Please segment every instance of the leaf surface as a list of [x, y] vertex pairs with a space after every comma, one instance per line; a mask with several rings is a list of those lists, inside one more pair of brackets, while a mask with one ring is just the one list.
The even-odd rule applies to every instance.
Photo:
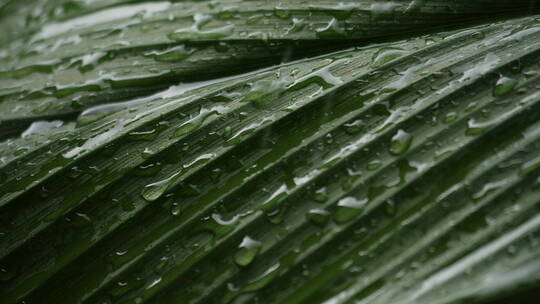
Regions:
[[[5, 139], [0, 147], [0, 294], [5, 303], [376, 303], [483, 303], [538, 287], [540, 220], [540, 18], [533, 16], [491, 22], [503, 13], [528, 14], [534, 12], [535, 1], [397, 1], [292, 2], [231, 0], [218, 3], [202, 1], [152, 2], [94, 1], [40, 21], [4, 48], [2, 61], [10, 63], [0, 76], [4, 96], [0, 104], [0, 133], [21, 135]], [[9, 1], [0, 8], [1, 24], [12, 25], [30, 11], [24, 2]], [[84, 23], [85, 17], [129, 7], [133, 9], [101, 23]], [[471, 21], [473, 16], [485, 18], [486, 24], [448, 29]], [[48, 50], [27, 56], [13, 55], [27, 47]], [[39, 1], [44, 11], [67, 1]], [[297, 32], [290, 30], [301, 18], [308, 25]], [[80, 41], [46, 49], [77, 36]], [[53, 67], [45, 72], [39, 64], [52, 60]], [[121, 33], [93, 37], [120, 27]], [[437, 27], [435, 32], [425, 34], [427, 26]], [[58, 26], [71, 21], [72, 28]]]

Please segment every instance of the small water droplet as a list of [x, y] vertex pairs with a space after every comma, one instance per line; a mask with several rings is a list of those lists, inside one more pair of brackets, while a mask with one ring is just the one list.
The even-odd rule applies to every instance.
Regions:
[[176, 216], [180, 214], [181, 208], [179, 203], [175, 202], [174, 201], [171, 205], [171, 214], [174, 216]]
[[331, 133], [329, 133], [325, 135], [324, 139], [325, 143], [329, 145], [333, 143], [334, 141], [334, 139]]

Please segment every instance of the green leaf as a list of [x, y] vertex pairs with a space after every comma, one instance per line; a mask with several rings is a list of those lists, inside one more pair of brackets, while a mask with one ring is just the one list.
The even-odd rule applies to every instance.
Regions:
[[[0, 146], [0, 297], [7, 303], [481, 303], [538, 296], [540, 240], [540, 19], [536, 15], [496, 21], [503, 14], [534, 14], [536, 1], [343, 1], [292, 1], [150, 2], [112, 1], [71, 2], [38, 0], [39, 11], [59, 12], [37, 20], [3, 48], [0, 60], [7, 66], [1, 73], [0, 132], [7, 137]], [[11, 29], [32, 12], [27, 1], [9, 1], [0, 8], [0, 23]], [[130, 8], [108, 21], [107, 13]], [[468, 24], [474, 16], [487, 23], [473, 26]], [[102, 18], [100, 23], [84, 21], [89, 16]], [[307, 24], [298, 30], [298, 19]]]
[[[225, 1], [218, 3], [183, 1], [172, 3], [161, 1], [134, 3], [130, 1], [97, 1], [83, 2], [41, 0], [31, 6], [23, 1], [10, 1], [0, 11], [0, 25], [19, 38], [5, 36], [12, 41], [0, 56], [0, 73], [0, 134], [11, 135], [24, 129], [34, 120], [71, 119], [82, 111], [97, 104], [121, 101], [152, 94], [174, 83], [208, 79], [241, 72], [342, 48], [344, 44], [352, 45], [350, 40], [380, 39], [457, 24], [470, 23], [471, 19], [492, 20], [498, 16], [533, 11], [526, 1], [500, 1], [487, 7], [485, 1], [412, 1], [393, 1], [385, 4], [377, 1], [347, 1], [334, 4], [322, 0], [284, 4], [280, 1]], [[330, 45], [320, 40], [337, 40], [342, 42]]]

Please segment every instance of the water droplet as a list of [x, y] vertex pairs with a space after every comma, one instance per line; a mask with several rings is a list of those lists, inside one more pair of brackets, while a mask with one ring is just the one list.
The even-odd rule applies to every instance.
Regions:
[[497, 64], [501, 61], [501, 58], [493, 53], [488, 53], [485, 57], [483, 62], [479, 63], [475, 65], [469, 69], [463, 72], [463, 76], [458, 80], [461, 82], [469, 80], [474, 78], [480, 76], [484, 75], [494, 68], [495, 68]]
[[407, 151], [409, 148], [412, 142], [412, 135], [411, 135], [403, 130], [400, 129], [392, 138], [389, 151], [394, 155], [398, 155], [403, 153]]
[[71, 61], [72, 65], [74, 63], [79, 63], [80, 65], [79, 70], [83, 73], [87, 72], [95, 68], [108, 54], [107, 52], [95, 52], [79, 57], [73, 58]]
[[232, 216], [219, 213], [214, 213], [210, 216], [204, 217], [195, 230], [197, 231], [201, 231], [212, 234], [212, 238], [221, 238], [233, 231], [239, 223], [240, 216], [242, 215], [238, 214]]
[[234, 258], [235, 263], [240, 266], [246, 266], [250, 264], [254, 260], [256, 256], [259, 252], [262, 246], [262, 243], [253, 239], [246, 235], [239, 246], [239, 250], [235, 253]]
[[179, 137], [192, 132], [200, 127], [206, 119], [213, 115], [219, 115], [220, 113], [221, 107], [215, 107], [217, 108], [207, 109], [204, 108], [200, 110], [200, 113], [186, 121], [175, 130], [173, 137]]
[[330, 213], [327, 211], [323, 209], [310, 209], [306, 215], [306, 216], [310, 221], [317, 225], [324, 225], [327, 221], [329, 217]]
[[525, 175], [531, 172], [532, 172], [538, 168], [540, 168], [540, 157], [529, 160], [522, 165], [520, 169], [520, 173], [523, 175]]
[[245, 139], [251, 134], [255, 132], [267, 123], [272, 122], [276, 120], [276, 115], [272, 115], [261, 118], [262, 120], [257, 121], [246, 126], [239, 130], [228, 138], [224, 146], [230, 146], [237, 145]]
[[54, 129], [59, 127], [63, 125], [63, 121], [57, 120], [53, 120], [55, 121], [37, 121], [32, 123], [21, 135], [22, 139], [30, 136], [34, 134], [44, 134], [48, 133], [51, 129]]
[[269, 283], [276, 277], [279, 272], [279, 270], [280, 264], [278, 263], [270, 267], [262, 274], [253, 280], [248, 283], [245, 287], [241, 289], [243, 293], [244, 292], [256, 291], [264, 287]]
[[325, 67], [316, 70], [296, 80], [287, 88], [292, 91], [301, 89], [306, 87], [314, 83], [325, 89], [331, 88], [337, 85], [343, 84], [343, 80], [339, 77], [334, 75], [330, 70], [332, 66], [344, 62], [345, 59], [337, 60], [331, 64]]
[[468, 122], [467, 130], [466, 131], [466, 135], [473, 136], [479, 135], [483, 133], [486, 129], [488, 125], [488, 124], [480, 122], [476, 119], [475, 118], [471, 118]]
[[349, 134], [355, 134], [361, 131], [362, 130], [364, 125], [362, 120], [359, 119], [345, 124], [344, 125], [345, 131]]
[[171, 205], [171, 214], [174, 216], [176, 216], [180, 214], [181, 208], [180, 204], [176, 202], [173, 202]]
[[380, 160], [376, 159], [371, 161], [367, 164], [366, 168], [371, 171], [375, 170], [381, 167], [382, 166], [382, 162]]
[[147, 147], [141, 152], [141, 156], [145, 159], [148, 159], [154, 155], [155, 153], [156, 152], [151, 149], [152, 148]]
[[328, 192], [326, 187], [323, 187], [318, 189], [312, 194], [311, 198], [317, 202], [321, 203], [325, 202], [328, 198]]
[[171, 185], [175, 182], [178, 176], [180, 175], [181, 171], [178, 172], [163, 180], [146, 185], [142, 190], [141, 194], [145, 200], [150, 201], [155, 201], [165, 193], [169, 187]]
[[382, 48], [374, 54], [372, 61], [372, 67], [379, 67], [393, 60], [402, 56], [406, 53], [404, 50], [397, 48]]
[[500, 96], [506, 94], [512, 90], [518, 83], [518, 81], [512, 78], [506, 77], [501, 77], [497, 82], [494, 88], [493, 92], [493, 96]]
[[230, 36], [234, 32], [235, 26], [232, 24], [228, 24], [220, 27], [204, 30], [201, 29], [204, 25], [208, 23], [212, 20], [212, 16], [198, 13], [194, 15], [194, 25], [190, 27], [176, 30], [168, 35], [170, 39], [178, 41], [185, 41], [199, 39], [213, 39], [224, 38]]
[[279, 96], [286, 88], [285, 86], [286, 82], [283, 80], [274, 80], [264, 79], [256, 81], [252, 84], [249, 92], [245, 96], [241, 101], [248, 101], [253, 103], [255, 107], [260, 108], [265, 108], [275, 102]]
[[153, 57], [156, 61], [165, 62], [178, 62], [182, 61], [190, 56], [194, 52], [190, 50], [187, 50], [184, 45], [179, 45], [181, 46], [177, 46], [161, 51], [153, 51], [145, 53], [144, 55]]
[[174, 137], [178, 137], [192, 132], [198, 128], [199, 126], [197, 123], [187, 122], [177, 128], [174, 133]]
[[158, 284], [162, 281], [162, 278], [160, 277], [156, 277], [158, 278], [153, 278], [150, 283], [145, 289], [147, 289], [147, 290], [152, 288]]
[[443, 120], [444, 123], [450, 123], [454, 121], [458, 118], [458, 114], [455, 112], [450, 112], [446, 114]]
[[280, 263], [276, 263], [265, 270], [262, 274], [244, 284], [240, 285], [235, 284], [231, 282], [227, 283], [227, 294], [225, 294], [221, 300], [222, 303], [232, 303], [234, 299], [243, 293], [247, 293], [256, 291], [265, 287], [276, 278], [279, 273], [280, 267]]
[[288, 19], [292, 16], [291, 15], [290, 11], [287, 10], [280, 7], [275, 7], [274, 10], [274, 15], [279, 18], [284, 19]]
[[472, 195], [473, 200], [478, 200], [483, 198], [493, 191], [494, 191], [508, 184], [509, 182], [510, 181], [504, 179], [502, 180], [485, 184], [480, 190]]
[[128, 138], [131, 140], [140, 141], [147, 141], [155, 139], [156, 135], [157, 137], [157, 131], [154, 129], [150, 129], [152, 130], [140, 131], [135, 131], [131, 132], [128, 134]]
[[316, 29], [316, 34], [318, 38], [342, 38], [346, 36], [346, 34], [344, 30], [340, 25], [337, 19], [336, 18], [332, 18], [328, 23], [327, 25], [321, 28]]
[[361, 9], [361, 3], [345, 3], [341, 2], [335, 3], [327, 5], [321, 4], [309, 5], [308, 9], [315, 11], [323, 11], [331, 15], [339, 20], [344, 20], [350, 17], [354, 10]]
[[287, 34], [295, 33], [299, 32], [303, 30], [306, 24], [304, 19], [294, 18], [292, 18], [293, 24], [290, 28], [287, 29]]
[[366, 204], [368, 201], [367, 197], [361, 200], [354, 197], [349, 196], [342, 199], [338, 202], [336, 210], [333, 217], [334, 221], [339, 224], [348, 222], [356, 217], [362, 213]]
[[145, 17], [148, 17], [155, 13], [164, 11], [170, 8], [172, 4], [170, 2], [160, 1], [159, 2], [136, 4], [131, 4], [111, 7], [111, 8], [104, 9], [64, 21], [56, 23], [52, 22], [42, 27], [41, 30], [32, 37], [32, 41], [36, 41], [49, 38], [72, 31], [84, 28], [90, 29], [98, 24], [110, 22], [124, 18], [130, 18], [141, 14]]

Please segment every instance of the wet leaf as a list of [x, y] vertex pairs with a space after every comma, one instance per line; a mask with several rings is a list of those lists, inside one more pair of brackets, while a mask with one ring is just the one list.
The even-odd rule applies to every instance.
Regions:
[[495, 303], [538, 297], [540, 238], [540, 21], [537, 1], [325, 1], [126, 1], [0, 0], [0, 45], [0, 298], [2, 303], [411, 303]]

